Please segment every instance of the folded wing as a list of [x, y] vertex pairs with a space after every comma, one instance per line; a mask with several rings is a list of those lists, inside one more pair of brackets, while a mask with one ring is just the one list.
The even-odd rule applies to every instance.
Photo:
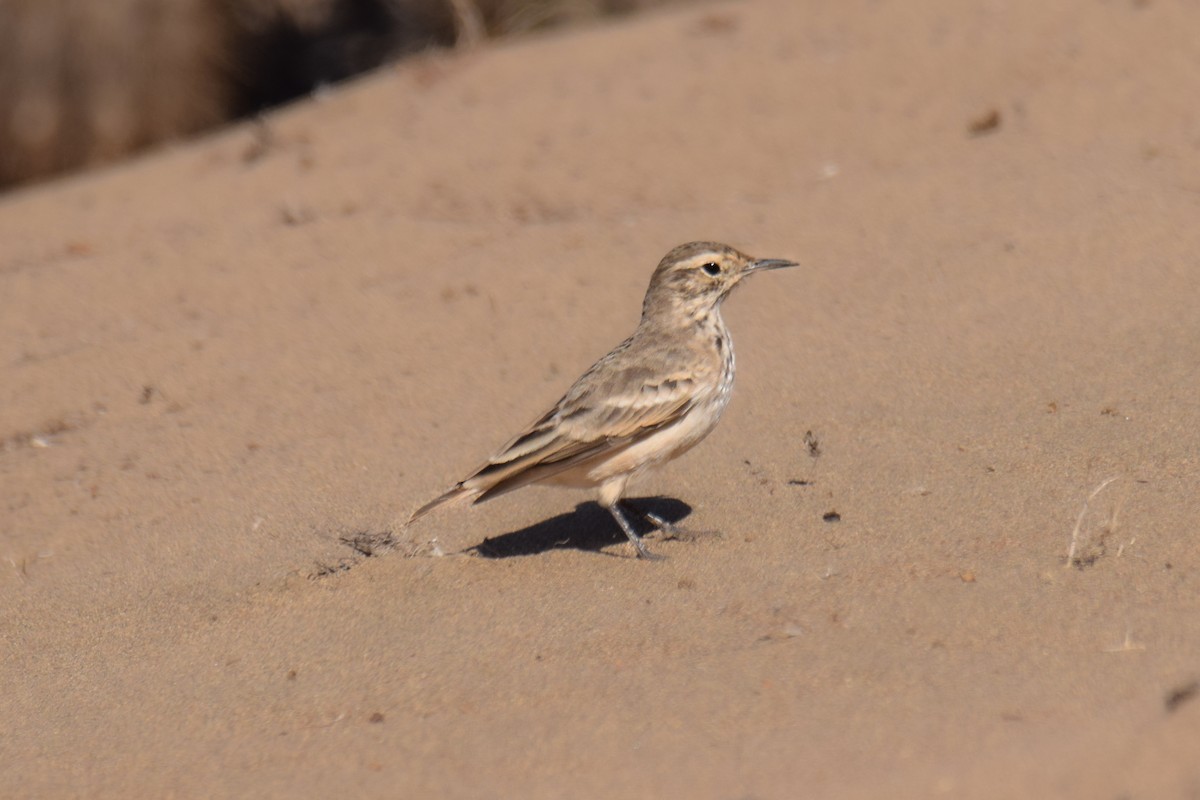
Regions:
[[682, 373], [665, 378], [658, 376], [638, 381], [627, 375], [614, 377], [631, 388], [621, 393], [579, 391], [578, 383], [554, 408], [509, 442], [469, 476], [444, 494], [424, 506], [413, 515], [414, 520], [436, 507], [460, 498], [480, 502], [591, 462], [604, 460], [681, 420], [696, 401], [693, 379]]

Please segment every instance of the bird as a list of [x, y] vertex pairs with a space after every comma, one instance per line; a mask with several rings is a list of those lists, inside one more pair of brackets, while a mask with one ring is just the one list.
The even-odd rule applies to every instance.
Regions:
[[633, 333], [581, 375], [556, 404], [461, 481], [414, 512], [405, 527], [442, 505], [469, 500], [478, 503], [532, 484], [598, 489], [598, 502], [609, 511], [641, 559], [657, 559], [631, 525], [624, 511], [632, 511], [668, 533], [673, 526], [655, 515], [640, 513], [622, 500], [629, 483], [647, 471], [688, 451], [714, 430], [729, 401], [735, 375], [735, 359], [732, 339], [721, 314], [722, 303], [742, 281], [752, 274], [798, 265], [791, 260], [754, 258], [728, 245], [709, 241], [695, 241], [677, 246], [663, 257], [652, 274], [643, 302], [640, 320]]

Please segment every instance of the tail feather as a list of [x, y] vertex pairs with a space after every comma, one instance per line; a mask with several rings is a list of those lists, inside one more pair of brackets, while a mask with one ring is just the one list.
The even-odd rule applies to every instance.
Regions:
[[[536, 427], [513, 440], [495, 456], [465, 479], [456, 484], [448, 491], [417, 509], [406, 524], [411, 524], [436, 508], [458, 501], [481, 502], [530, 484], [540, 482], [596, 458], [608, 457], [636, 443], [640, 437], [611, 438], [599, 437], [593, 440], [583, 440], [564, 437], [554, 430]], [[646, 428], [638, 433], [644, 436], [662, 426]]]
[[465, 486], [460, 482], [443, 494], [417, 509], [412, 515], [406, 525], [410, 525], [415, 521], [438, 507], [458, 501], [464, 501], [477, 495], [478, 489]]
[[482, 502], [530, 484], [540, 482], [596, 458], [609, 457], [637, 442], [636, 437], [623, 440], [598, 439], [594, 441], [583, 441], [555, 438], [529, 451], [525, 447], [529, 438], [525, 436], [518, 439], [478, 470], [443, 494], [417, 509], [406, 524], [410, 524], [438, 507], [458, 501]]

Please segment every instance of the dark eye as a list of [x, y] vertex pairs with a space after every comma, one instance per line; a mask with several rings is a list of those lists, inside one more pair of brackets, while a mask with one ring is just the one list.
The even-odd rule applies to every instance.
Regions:
[[703, 264], [701, 268], [710, 276], [716, 276], [721, 270], [719, 265], [714, 262], [710, 262]]

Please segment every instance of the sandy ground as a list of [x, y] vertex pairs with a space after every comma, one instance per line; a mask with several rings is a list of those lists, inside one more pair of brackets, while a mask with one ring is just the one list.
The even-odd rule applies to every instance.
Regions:
[[[1200, 462], [1200, 7], [1180, 0], [988, 3], [758, 0], [656, 13], [613, 25], [411, 61], [273, 116], [266, 133], [249, 125], [108, 170], [0, 199], [0, 795], [7, 797], [959, 797], [1168, 798], [1200, 795]], [[721, 426], [703, 445], [636, 487], [669, 515], [724, 536], [652, 543], [667, 561], [641, 563], [587, 494], [537, 488], [431, 517], [406, 532], [399, 523], [540, 412], [633, 326], [652, 266], [675, 243], [710, 237], [805, 266], [756, 278], [725, 307], [739, 349], [738, 389]], [[368, 558], [339, 539], [390, 534], [398, 546]], [[408, 556], [432, 539], [457, 557]]]

